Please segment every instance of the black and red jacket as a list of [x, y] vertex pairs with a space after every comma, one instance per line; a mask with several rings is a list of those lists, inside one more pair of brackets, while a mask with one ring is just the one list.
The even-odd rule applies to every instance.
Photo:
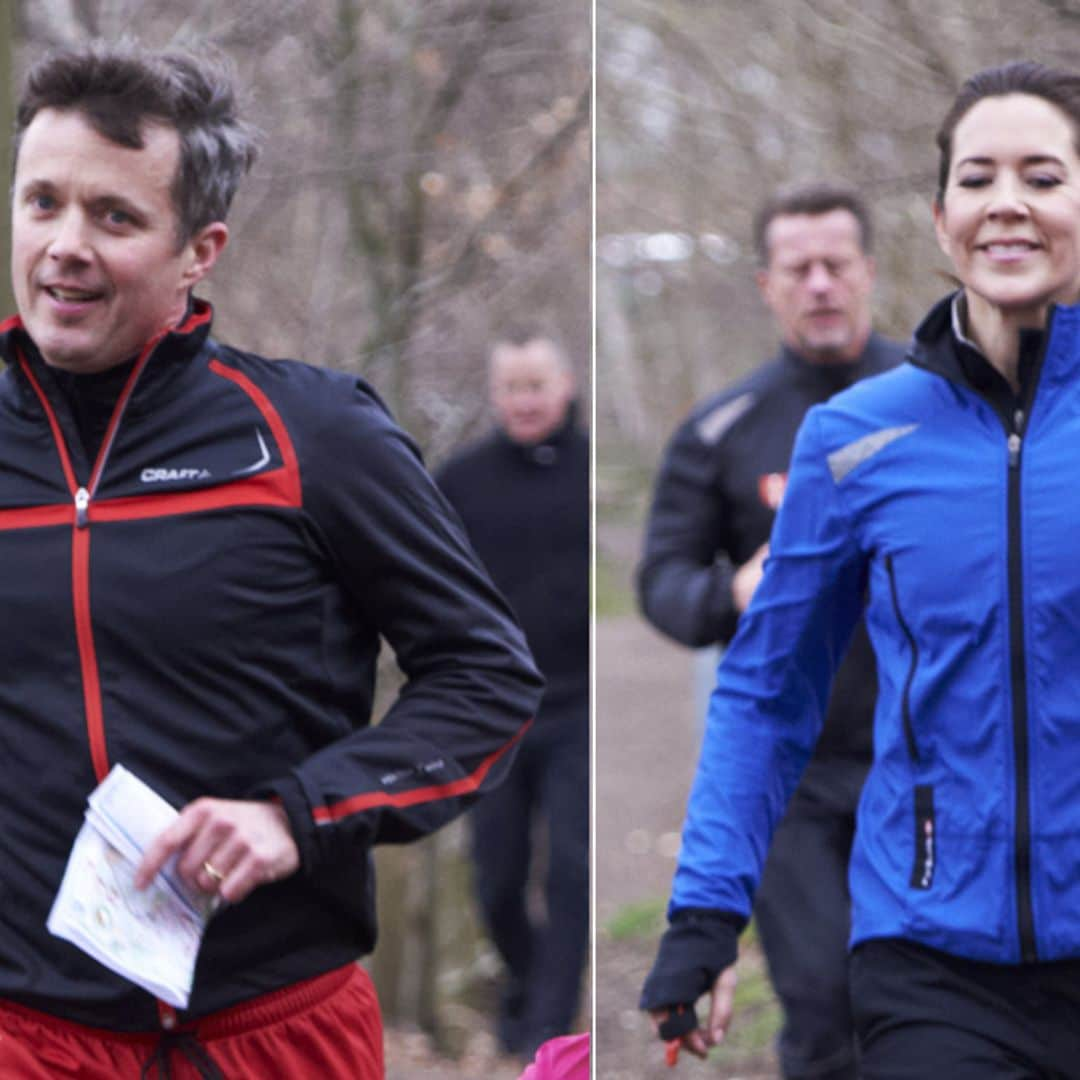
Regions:
[[[376, 934], [370, 846], [413, 839], [441, 826], [501, 778], [537, 705], [541, 684], [515, 620], [472, 554], [459, 525], [424, 470], [418, 452], [363, 381], [291, 361], [267, 361], [211, 340], [209, 306], [197, 302], [181, 327], [150, 344], [134, 366], [95, 461], [88, 461], [64, 397], [17, 319], [0, 326], [0, 349], [10, 366], [0, 379], [0, 905], [0, 997], [98, 1027], [154, 1030], [159, 1016], [154, 999], [46, 930], [45, 922], [90, 792], [114, 764], [122, 763], [179, 807], [198, 796], [282, 799], [301, 851], [302, 870], [214, 916], [204, 940], [188, 1017], [198, 1016], [333, 968], [371, 950]], [[389, 643], [407, 682], [380, 724], [370, 725], [379, 636]]]

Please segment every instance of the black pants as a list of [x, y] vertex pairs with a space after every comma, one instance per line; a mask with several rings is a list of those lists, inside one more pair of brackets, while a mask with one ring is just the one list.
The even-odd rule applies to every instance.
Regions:
[[866, 768], [860, 761], [816, 762], [808, 771], [775, 834], [754, 905], [754, 916], [768, 965], [771, 982], [783, 1006], [784, 1018], [778, 1049], [785, 1080], [854, 1080], [858, 1076], [856, 1043], [850, 1005], [848, 941], [850, 916], [847, 870], [854, 833], [855, 808]]
[[[508, 970], [509, 982], [498, 1029], [504, 1049], [529, 1056], [542, 1041], [569, 1031], [579, 1006], [581, 977], [587, 955], [589, 936], [589, 753], [588, 702], [584, 701], [540, 715], [525, 739], [513, 767], [504, 784], [471, 810], [476, 891], [487, 929]], [[538, 818], [544, 823], [548, 844], [544, 890], [546, 919], [534, 926], [526, 904], [534, 827]]]
[[862, 1051], [863, 1080], [924, 1080], [930, 1076], [953, 1080], [1076, 1080], [1080, 1075], [1080, 961], [1019, 965], [995, 965], [965, 960], [910, 943], [892, 939], [867, 942], [856, 949], [852, 957], [853, 1008]]

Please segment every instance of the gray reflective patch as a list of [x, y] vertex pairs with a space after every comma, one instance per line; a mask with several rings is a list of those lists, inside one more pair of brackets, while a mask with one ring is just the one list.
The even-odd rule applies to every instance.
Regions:
[[861, 438], [829, 454], [827, 459], [834, 481], [839, 483], [855, 468], [894, 441], [915, 431], [919, 424], [912, 424], [892, 428], [882, 429]]
[[751, 408], [757, 398], [753, 393], [747, 392], [719, 406], [698, 421], [695, 429], [704, 443], [711, 444], [716, 443], [734, 423]]

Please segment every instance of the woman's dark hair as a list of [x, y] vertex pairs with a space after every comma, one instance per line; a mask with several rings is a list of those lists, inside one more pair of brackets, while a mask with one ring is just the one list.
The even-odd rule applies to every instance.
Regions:
[[959, 123], [972, 107], [985, 98], [1017, 94], [1023, 94], [1041, 98], [1060, 109], [1071, 122], [1077, 147], [1080, 153], [1080, 75], [1028, 61], [1018, 61], [1001, 66], [985, 69], [970, 77], [960, 89], [936, 136], [936, 142], [940, 152], [938, 182], [935, 201], [942, 206], [951, 164], [953, 136]]

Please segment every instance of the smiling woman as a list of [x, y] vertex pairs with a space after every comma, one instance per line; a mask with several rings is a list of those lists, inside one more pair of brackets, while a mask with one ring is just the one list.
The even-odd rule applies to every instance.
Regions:
[[935, 220], [939, 241], [964, 284], [970, 336], [999, 371], [1017, 388], [1015, 341], [1020, 328], [1042, 328], [1051, 302], [1074, 303], [1080, 295], [1080, 160], [1075, 122], [1055, 104], [1027, 92], [983, 98], [958, 123], [952, 138], [952, 157], [946, 188], [935, 201]]
[[[747, 919], [772, 831], [815, 745], [831, 680], [862, 612], [877, 656], [879, 691], [874, 721], [874, 762], [863, 790], [851, 863], [851, 993], [864, 1079], [1075, 1077], [1080, 991], [1080, 695], [1080, 570], [1074, 552], [1080, 517], [1080, 127], [1080, 76], [1024, 62], [980, 72], [963, 86], [938, 135], [941, 177], [933, 212], [938, 236], [962, 286], [935, 306], [916, 331], [908, 364], [851, 388], [810, 411], [799, 434], [763, 577], [720, 668], [689, 808], [670, 909], [673, 919], [645, 993], [664, 1034], [700, 1054], [724, 1037], [731, 1019], [736, 934]], [[692, 1001], [711, 991], [709, 1021], [697, 1029]]]

